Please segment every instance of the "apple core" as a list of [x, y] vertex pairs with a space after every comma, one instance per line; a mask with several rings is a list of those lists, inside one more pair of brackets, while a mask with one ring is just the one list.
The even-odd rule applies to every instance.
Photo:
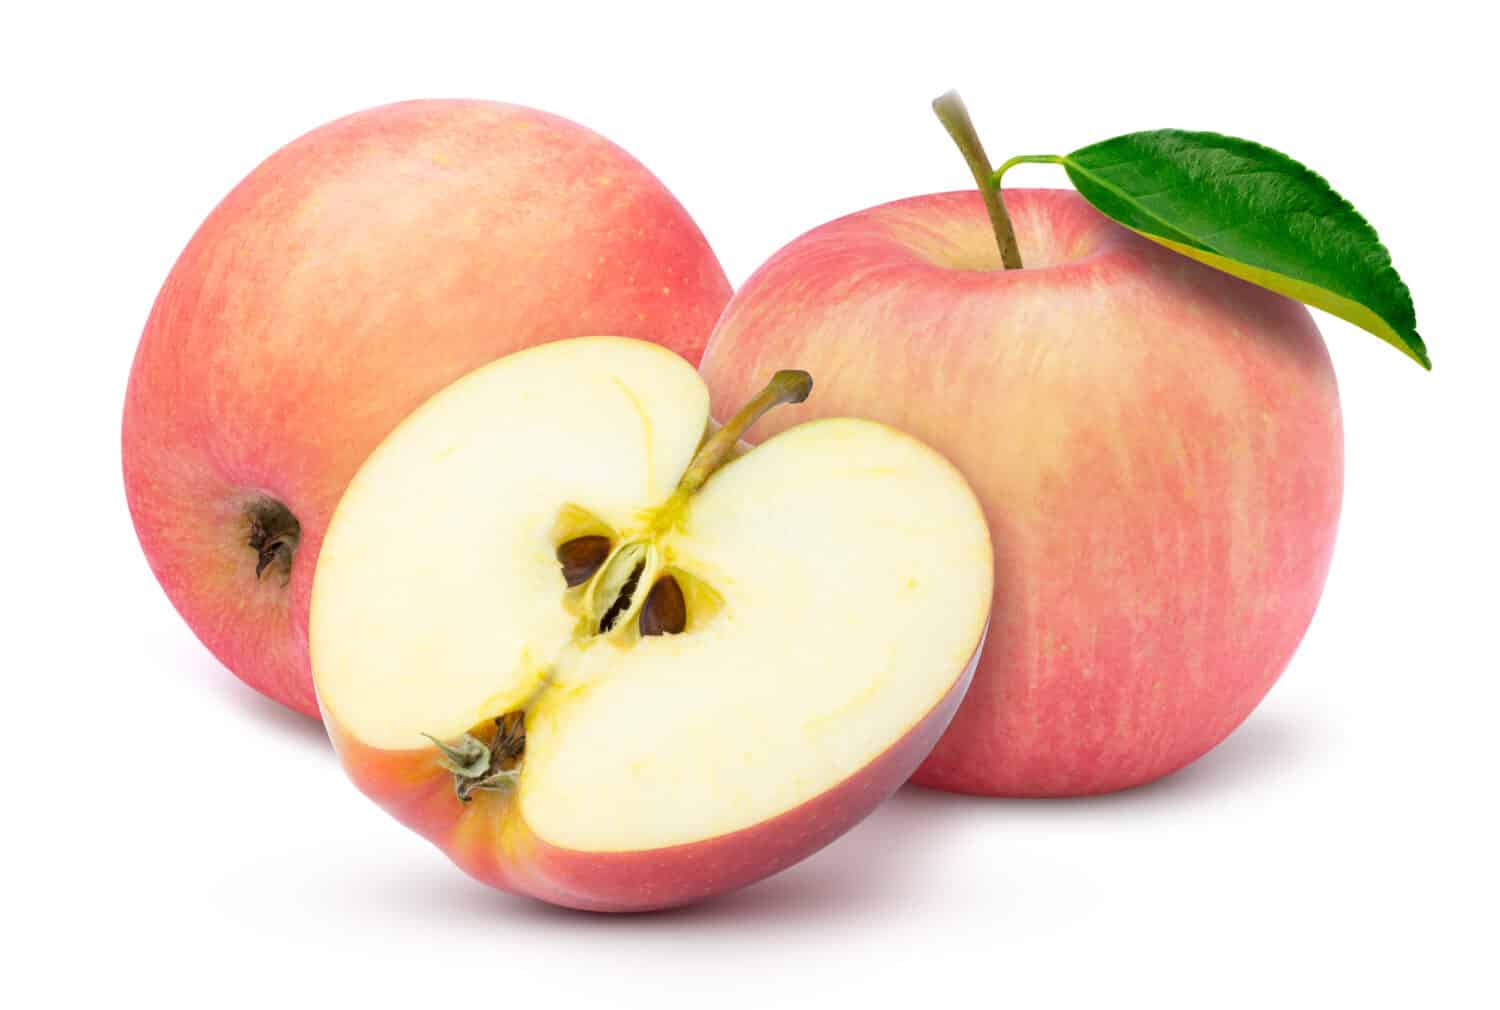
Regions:
[[[562, 509], [553, 530], [567, 530], [581, 521], [589, 528], [608, 532], [571, 536], [555, 549], [564, 585], [563, 609], [582, 614], [571, 641], [555, 666], [565, 664], [588, 637], [609, 636], [627, 648], [645, 637], [686, 632], [689, 608], [676, 575], [664, 571], [665, 547], [658, 544], [681, 520], [686, 503], [731, 456], [742, 435], [762, 415], [779, 404], [805, 400], [812, 387], [812, 378], [803, 371], [779, 371], [768, 386], [698, 449], [668, 503], [647, 518], [645, 534], [627, 540], [582, 506], [571, 504]], [[522, 707], [493, 720], [493, 730], [471, 730], [452, 746], [425, 732], [442, 753], [442, 762], [454, 776], [456, 796], [466, 804], [475, 789], [501, 789], [516, 784], [525, 752], [525, 711]], [[700, 581], [681, 571], [697, 598], [706, 602], [704, 617], [716, 612], [718, 595]], [[548, 688], [550, 678], [539, 687], [531, 702]]]

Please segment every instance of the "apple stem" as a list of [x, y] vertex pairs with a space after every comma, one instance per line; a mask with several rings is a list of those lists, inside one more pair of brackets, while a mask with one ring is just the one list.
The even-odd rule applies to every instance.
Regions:
[[798, 370], [783, 370], [776, 373], [766, 387], [707, 440], [696, 453], [673, 495], [674, 501], [684, 501], [699, 490], [712, 474], [729, 459], [742, 435], [763, 415], [778, 405], [803, 402], [811, 392], [813, 381], [809, 373]]
[[994, 173], [965, 105], [956, 91], [949, 91], [933, 101], [932, 108], [966, 160], [986, 206], [995, 235], [1004, 269], [1021, 269], [1023, 265], [1010, 217], [1000, 197], [999, 184], [999, 173]]

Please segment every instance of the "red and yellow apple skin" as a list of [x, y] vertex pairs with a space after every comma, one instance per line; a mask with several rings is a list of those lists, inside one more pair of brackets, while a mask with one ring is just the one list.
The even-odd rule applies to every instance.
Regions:
[[[645, 167], [601, 136], [564, 119], [519, 106], [457, 100], [409, 102], [367, 110], [321, 127], [275, 153], [231, 192], [194, 235], [167, 278], [147, 322], [129, 380], [123, 423], [123, 470], [129, 506], [146, 557], [169, 598], [206, 646], [247, 684], [295, 710], [317, 715], [306, 644], [308, 601], [319, 543], [339, 496], [364, 458], [401, 419], [433, 393], [483, 363], [535, 343], [605, 332], [655, 340], [695, 363], [731, 289], [713, 253], [686, 211]], [[247, 546], [246, 503], [266, 498], [285, 503], [302, 528], [289, 575], [275, 569], [256, 578], [257, 552]]]
[[361, 790], [394, 817], [436, 845], [469, 875], [493, 887], [574, 909], [604, 912], [641, 912], [681, 906], [731, 891], [785, 869], [829, 844], [866, 817], [906, 781], [949, 724], [971, 682], [984, 644], [980, 645], [945, 695], [903, 735], [858, 771], [825, 792], [767, 821], [696, 843], [639, 851], [587, 852], [555, 846], [535, 834], [525, 820], [515, 792], [475, 792], [467, 804], [456, 797], [452, 775], [438, 764], [436, 749], [393, 751], [375, 749], [359, 741], [325, 711], [323, 721], [347, 774]]
[[1186, 259], [1111, 223], [1071, 190], [1009, 190], [1004, 195], [1028, 269], [1000, 272], [994, 237], [978, 193], [931, 194], [866, 210], [817, 228], [776, 253], [737, 293], [716, 328], [701, 366], [718, 412], [738, 403], [773, 362], [794, 361], [818, 376], [817, 396], [762, 421], [756, 439], [814, 416], [855, 415], [890, 423], [941, 451], [963, 471], [987, 511], [995, 557], [995, 599], [988, 643], [967, 700], [913, 781], [947, 790], [1007, 796], [1060, 796], [1106, 792], [1145, 783], [1183, 767], [1224, 739], [1256, 706], [1286, 666], [1312, 618], [1330, 564], [1342, 491], [1342, 427], [1335, 377], [1324, 343], [1304, 306]]

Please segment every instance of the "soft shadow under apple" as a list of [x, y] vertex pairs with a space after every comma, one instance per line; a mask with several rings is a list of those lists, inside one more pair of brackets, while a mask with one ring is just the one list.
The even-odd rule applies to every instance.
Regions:
[[757, 884], [707, 902], [674, 910], [623, 917], [577, 912], [487, 889], [446, 864], [439, 853], [412, 852], [412, 864], [400, 872], [351, 865], [348, 876], [329, 882], [329, 899], [347, 902], [352, 914], [417, 922], [441, 906], [445, 921], [462, 929], [510, 922], [574, 933], [621, 929], [673, 934], [724, 921], [748, 928], [840, 927], [921, 905], [944, 874], [947, 841], [974, 830], [977, 821], [1001, 832], [1006, 823], [1053, 821], [1060, 825], [1108, 810], [1111, 817], [1168, 812], [1270, 784], [1303, 768], [1316, 757], [1324, 737], [1314, 725], [1290, 715], [1270, 711], [1248, 721], [1217, 748], [1188, 767], [1155, 783], [1114, 794], [1058, 800], [1000, 799], [952, 794], [911, 786], [903, 788], [853, 831], [802, 863]]
[[349, 865], [347, 874], [327, 881], [329, 900], [344, 902], [353, 917], [373, 916], [394, 921], [421, 921], [436, 907], [443, 908], [445, 923], [486, 929], [505, 922], [571, 932], [626, 929], [671, 933], [693, 930], [708, 922], [731, 921], [748, 928], [840, 927], [885, 914], [896, 915], [930, 889], [930, 881], [942, 872], [941, 838], [949, 829], [962, 829], [961, 818], [943, 818], [942, 797], [907, 786], [854, 830], [802, 863], [768, 879], [722, 897], [680, 909], [626, 916], [579, 912], [488, 889], [447, 864], [435, 850], [425, 855], [413, 849], [410, 865], [397, 873], [388, 868]]
[[1284, 711], [1274, 710], [1255, 713], [1222, 743], [1183, 768], [1153, 782], [1116, 792], [1076, 797], [1036, 799], [1013, 799], [951, 794], [919, 787], [906, 788], [934, 806], [923, 817], [940, 817], [944, 803], [952, 807], [953, 816], [972, 817], [976, 810], [991, 809], [1008, 817], [1043, 818], [1069, 810], [1163, 810], [1202, 803], [1247, 790], [1263, 788], [1283, 778], [1296, 775], [1314, 761], [1327, 744], [1327, 731], [1310, 721]]
[[333, 758], [333, 752], [321, 723], [317, 720], [291, 710], [265, 697], [244, 684], [227, 669], [206, 654], [188, 675], [208, 698], [207, 703], [216, 704], [232, 710], [269, 736], [289, 741], [307, 752], [316, 752], [329, 758]]

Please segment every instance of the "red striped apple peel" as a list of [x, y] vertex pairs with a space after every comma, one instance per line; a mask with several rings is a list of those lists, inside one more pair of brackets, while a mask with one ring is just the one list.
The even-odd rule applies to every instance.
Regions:
[[130, 377], [121, 432], [125, 489], [137, 533], [150, 566], [172, 603], [212, 653], [252, 688], [297, 711], [317, 715], [306, 645], [308, 600], [322, 535], [339, 497], [363, 459], [399, 421], [435, 391], [489, 360], [543, 341], [601, 331], [654, 339], [694, 362], [731, 291], [717, 260], [685, 210], [646, 167], [587, 128], [544, 112], [487, 101], [417, 101], [370, 109], [318, 128], [270, 156], [213, 210], [179, 257], [151, 310]]

